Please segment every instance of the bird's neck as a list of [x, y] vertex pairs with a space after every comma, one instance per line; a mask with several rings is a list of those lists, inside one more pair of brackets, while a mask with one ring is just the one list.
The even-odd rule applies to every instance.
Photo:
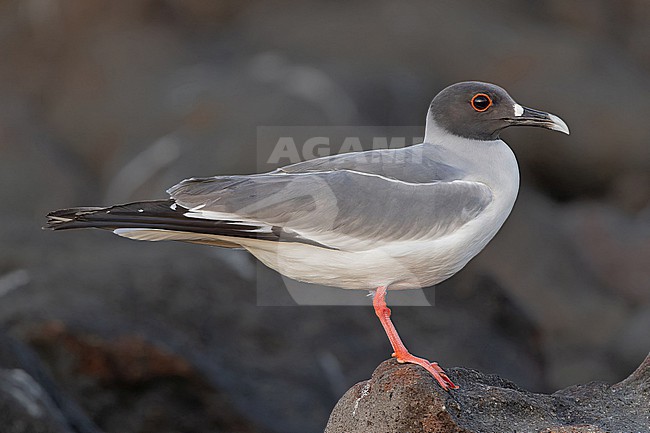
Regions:
[[516, 195], [519, 183], [519, 171], [515, 155], [507, 144], [500, 139], [492, 140], [478, 140], [465, 138], [452, 134], [436, 124], [434, 120], [428, 119], [426, 127], [424, 145], [433, 145], [442, 147], [449, 161], [457, 167], [463, 167], [466, 172], [466, 179], [482, 182], [490, 186], [498, 184], [510, 194]]

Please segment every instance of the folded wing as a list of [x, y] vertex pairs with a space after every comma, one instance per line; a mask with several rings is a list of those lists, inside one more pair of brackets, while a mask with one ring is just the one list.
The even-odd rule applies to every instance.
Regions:
[[168, 191], [175, 202], [189, 210], [186, 216], [200, 220], [215, 220], [264, 225], [281, 237], [302, 239], [336, 249], [361, 250], [388, 242], [438, 238], [453, 232], [481, 213], [493, 199], [490, 189], [482, 183], [458, 180], [446, 182], [411, 183], [378, 175], [343, 169], [324, 172], [294, 173], [275, 172], [261, 175], [220, 177], [185, 180]]

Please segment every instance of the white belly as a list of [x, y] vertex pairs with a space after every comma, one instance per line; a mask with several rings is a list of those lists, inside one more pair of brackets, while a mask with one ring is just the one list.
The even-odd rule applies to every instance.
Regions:
[[476, 219], [468, 223], [449, 235], [432, 240], [405, 241], [386, 244], [364, 251], [349, 251], [331, 250], [304, 244], [286, 242], [270, 243], [266, 242], [262, 244], [254, 240], [246, 243], [245, 248], [266, 265], [284, 275], [299, 281], [343, 288], [368, 290], [381, 286], [388, 286], [391, 290], [412, 289], [430, 286], [443, 281], [452, 276], [467, 264], [469, 260], [481, 251], [497, 232], [505, 220], [512, 206], [514, 198], [510, 204], [494, 202]]

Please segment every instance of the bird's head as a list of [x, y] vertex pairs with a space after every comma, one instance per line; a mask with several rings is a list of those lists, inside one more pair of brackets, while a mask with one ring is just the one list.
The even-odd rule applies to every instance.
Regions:
[[428, 129], [434, 125], [450, 133], [460, 137], [478, 140], [496, 140], [503, 129], [512, 126], [534, 126], [558, 131], [569, 134], [569, 129], [565, 122], [557, 116], [549, 113], [521, 106], [502, 88], [493, 84], [473, 81], [454, 84], [444, 89], [435, 97], [430, 105], [427, 122]]

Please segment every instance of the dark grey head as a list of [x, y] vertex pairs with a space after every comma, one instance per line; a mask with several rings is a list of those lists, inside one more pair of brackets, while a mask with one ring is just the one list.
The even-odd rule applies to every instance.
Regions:
[[516, 103], [504, 89], [493, 84], [471, 81], [454, 84], [441, 91], [433, 100], [430, 106], [427, 122], [432, 122], [439, 127], [453, 134], [461, 137], [479, 140], [496, 140], [503, 129], [512, 126], [535, 126], [555, 130], [569, 134], [568, 126], [557, 116], [544, 112], [524, 107]]

